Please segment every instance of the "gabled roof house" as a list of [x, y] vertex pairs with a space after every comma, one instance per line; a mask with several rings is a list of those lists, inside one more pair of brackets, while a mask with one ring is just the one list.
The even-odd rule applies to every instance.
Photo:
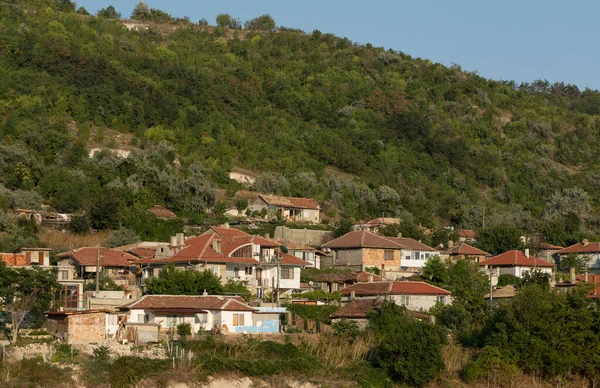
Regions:
[[259, 194], [258, 198], [249, 206], [249, 210], [260, 212], [264, 209], [272, 216], [279, 215], [284, 219], [296, 222], [320, 223], [320, 206], [314, 199], [308, 198], [288, 197], [273, 195]]

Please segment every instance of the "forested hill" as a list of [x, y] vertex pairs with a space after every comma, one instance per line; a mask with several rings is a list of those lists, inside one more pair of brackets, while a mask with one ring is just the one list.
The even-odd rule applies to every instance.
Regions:
[[[480, 228], [484, 206], [487, 226], [510, 223], [523, 229], [544, 230], [550, 225], [569, 224], [572, 230], [593, 232], [600, 221], [598, 216], [600, 192], [600, 92], [540, 80], [529, 84], [488, 80], [457, 66], [447, 67], [397, 51], [362, 45], [316, 30], [308, 33], [283, 27], [276, 28], [268, 16], [245, 23], [221, 14], [218, 27], [171, 17], [165, 12], [147, 9], [134, 16], [146, 25], [129, 30], [111, 8], [101, 11], [103, 17], [89, 16], [68, 0], [0, 1], [0, 180], [5, 206], [16, 206], [23, 198], [69, 212], [87, 210], [96, 215], [94, 227], [116, 227], [135, 210], [163, 204], [183, 216], [191, 216], [214, 204], [214, 188], [241, 189], [226, 174], [235, 166], [262, 173], [254, 189], [298, 196], [312, 196], [323, 204], [329, 218], [339, 214], [355, 219], [394, 214], [432, 227], [450, 223], [471, 228]], [[135, 151], [127, 160], [102, 152], [89, 159], [87, 147], [94, 142], [113, 148], [119, 146], [113, 131], [121, 132]]]

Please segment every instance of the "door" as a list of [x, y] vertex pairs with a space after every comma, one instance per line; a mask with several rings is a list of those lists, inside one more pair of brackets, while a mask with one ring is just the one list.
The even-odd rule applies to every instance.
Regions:
[[256, 282], [257, 286], [262, 286], [262, 269], [256, 269], [255, 274], [256, 278]]

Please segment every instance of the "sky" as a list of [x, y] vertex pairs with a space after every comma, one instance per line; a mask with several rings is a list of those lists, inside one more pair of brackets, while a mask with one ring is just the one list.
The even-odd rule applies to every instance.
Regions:
[[[268, 13], [275, 19], [277, 25], [304, 30], [309, 33], [316, 29], [324, 33], [332, 33], [360, 44], [371, 44], [447, 65], [458, 64], [463, 70], [474, 71], [483, 77], [499, 80], [513, 80], [517, 83], [545, 79], [551, 82], [560, 81], [576, 85], [580, 88], [600, 89], [600, 79], [597, 75], [600, 63], [600, 50], [596, 49], [600, 35], [600, 2], [589, 0], [566, 1], [562, 0], [505, 0], [501, 1], [471, 0], [303, 0], [228, 0], [210, 1], [188, 0], [146, 0], [149, 7], [161, 9], [175, 17], [189, 16], [194, 23], [204, 17], [213, 25], [217, 14], [227, 13], [244, 21]], [[101, 8], [112, 5], [127, 18], [139, 0], [80, 0], [76, 3], [94, 14]]]

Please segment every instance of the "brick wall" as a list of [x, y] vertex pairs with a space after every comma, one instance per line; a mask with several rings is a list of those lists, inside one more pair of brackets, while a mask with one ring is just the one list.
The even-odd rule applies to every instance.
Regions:
[[27, 265], [26, 258], [24, 254], [4, 253], [0, 253], [0, 261], [6, 262], [5, 263], [9, 266], [25, 266]]
[[102, 312], [97, 313], [81, 314], [71, 315], [67, 317], [68, 323], [68, 343], [81, 343], [100, 342], [105, 339], [106, 321], [106, 313]]
[[363, 248], [363, 267], [371, 267], [375, 266], [381, 269], [391, 269], [398, 270], [400, 266], [401, 250], [393, 250], [393, 260], [385, 260], [384, 257], [386, 249]]

